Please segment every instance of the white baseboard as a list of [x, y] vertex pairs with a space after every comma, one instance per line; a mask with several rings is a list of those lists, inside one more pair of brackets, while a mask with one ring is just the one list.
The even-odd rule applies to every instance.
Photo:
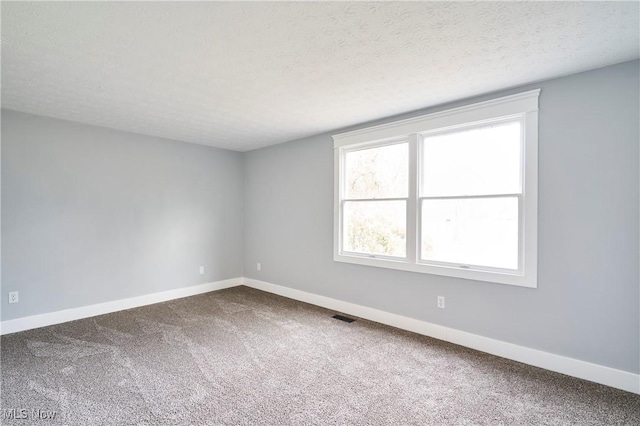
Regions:
[[0, 335], [8, 334], [17, 332], [71, 321], [119, 311], [186, 297], [241, 285], [242, 278], [236, 278], [165, 291], [92, 305], [69, 309], [4, 321], [0, 323]]
[[640, 375], [559, 355], [530, 348], [450, 328], [379, 310], [262, 281], [247, 278], [243, 278], [242, 283], [246, 286], [351, 315], [442, 340], [523, 363], [635, 393], [640, 395]]
[[279, 295], [409, 331], [457, 344], [505, 358], [631, 392], [640, 394], [640, 375], [514, 344], [478, 335], [375, 309], [262, 281], [245, 278], [235, 278], [225, 280], [92, 305], [4, 321], [0, 323], [0, 335], [12, 333], [66, 322], [133, 308], [242, 285]]

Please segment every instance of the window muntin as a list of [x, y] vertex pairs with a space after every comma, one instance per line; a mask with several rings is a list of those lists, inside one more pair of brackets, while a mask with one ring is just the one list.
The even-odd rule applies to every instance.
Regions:
[[[343, 262], [537, 288], [537, 174], [538, 100], [540, 89], [431, 114], [334, 135], [335, 161], [334, 260]], [[408, 162], [408, 187], [404, 183], [404, 175], [398, 187], [408, 188], [408, 196], [392, 197], [401, 191], [377, 188], [373, 191], [347, 192], [347, 154], [384, 147], [407, 142]], [[406, 251], [388, 249], [347, 240], [347, 228], [357, 229], [362, 233], [386, 234], [382, 239], [394, 238], [400, 247], [403, 240], [390, 228], [402, 228], [402, 212], [406, 213], [404, 242]], [[392, 210], [382, 202], [398, 202], [394, 209], [394, 221], [383, 209]], [[354, 226], [354, 219], [344, 215], [356, 215], [355, 210], [365, 225]], [[366, 214], [375, 216], [379, 224], [367, 224]], [[482, 139], [484, 150], [472, 143]], [[356, 174], [356, 170], [349, 170], [349, 176]]]

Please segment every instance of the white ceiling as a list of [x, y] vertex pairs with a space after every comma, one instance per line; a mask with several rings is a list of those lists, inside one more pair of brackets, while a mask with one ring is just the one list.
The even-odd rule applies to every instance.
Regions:
[[16, 110], [134, 132], [241, 151], [245, 151], [491, 91], [631, 60], [639, 57], [639, 3], [635, 2], [480, 2], [389, 2], [211, 3], [160, 2], [98, 3], [2, 2], [2, 107]]

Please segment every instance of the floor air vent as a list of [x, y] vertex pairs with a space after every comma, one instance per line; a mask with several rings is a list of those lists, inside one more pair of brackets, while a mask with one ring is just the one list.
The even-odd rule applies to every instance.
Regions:
[[355, 319], [354, 319], [340, 315], [334, 315], [332, 318], [349, 323], [351, 323], [355, 321]]

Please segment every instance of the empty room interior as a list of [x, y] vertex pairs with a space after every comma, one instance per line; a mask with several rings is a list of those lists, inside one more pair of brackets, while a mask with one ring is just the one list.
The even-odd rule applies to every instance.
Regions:
[[640, 414], [640, 2], [13, 2], [1, 1], [1, 173], [0, 424], [131, 425], [462, 425], [639, 425]]

